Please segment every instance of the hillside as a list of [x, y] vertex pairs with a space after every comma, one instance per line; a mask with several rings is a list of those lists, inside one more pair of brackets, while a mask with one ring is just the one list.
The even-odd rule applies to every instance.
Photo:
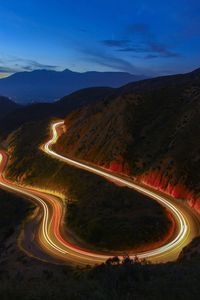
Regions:
[[44, 119], [50, 117], [59, 117], [64, 118], [66, 114], [80, 107], [88, 105], [99, 101], [106, 100], [106, 101], [114, 99], [121, 95], [132, 94], [137, 93], [138, 94], [143, 91], [147, 91], [158, 90], [162, 88], [169, 88], [169, 86], [176, 88], [176, 87], [180, 87], [184, 84], [189, 84], [199, 79], [199, 70], [195, 70], [195, 71], [187, 74], [167, 76], [165, 77], [161, 77], [134, 82], [119, 88], [114, 88], [96, 87], [83, 89], [63, 97], [59, 100], [53, 103], [38, 103], [25, 106], [22, 106], [13, 113], [0, 117], [0, 135], [8, 133], [16, 129], [23, 124], [30, 121], [36, 121]]
[[[43, 299], [48, 295], [48, 299], [63, 299], [63, 297], [86, 300], [91, 299], [117, 299], [126, 300], [133, 297], [137, 299], [179, 299], [197, 299], [199, 294], [199, 284], [200, 269], [198, 263], [200, 258], [196, 241], [191, 245], [195, 247], [194, 252], [188, 246], [181, 255], [178, 262], [160, 264], [134, 263], [128, 260], [121, 265], [108, 263], [90, 268], [81, 269], [47, 263], [28, 256], [16, 246], [17, 235], [19, 226], [30, 211], [29, 203], [4, 192], [0, 192], [0, 212], [3, 237], [1, 241], [1, 255], [0, 259], [1, 267], [0, 279], [1, 277], [0, 294], [6, 300], [9, 294], [10, 299], [16, 298], [29, 300], [35, 299]], [[64, 191], [68, 186], [73, 200], [76, 196], [80, 200], [85, 199], [79, 211], [84, 232], [88, 229], [92, 222], [97, 224], [105, 218], [107, 226], [112, 222], [111, 232], [106, 226], [105, 235], [109, 240], [113, 233], [120, 235], [119, 243], [127, 242], [124, 238], [129, 238], [127, 230], [127, 213], [124, 209], [126, 206], [131, 219], [135, 222], [134, 214], [138, 215], [139, 208], [143, 210], [144, 224], [138, 219], [140, 228], [144, 228], [143, 237], [146, 230], [151, 236], [155, 233], [155, 227], [149, 227], [149, 222], [163, 233], [161, 219], [163, 211], [157, 210], [155, 203], [151, 206], [152, 202], [142, 197], [137, 197], [137, 193], [120, 188], [112, 189], [110, 183], [106, 183], [94, 176], [70, 167], [51, 159], [38, 150], [38, 145], [48, 136], [48, 128], [44, 122], [26, 125], [9, 137], [9, 149], [11, 156], [11, 162], [8, 175], [26, 184], [46, 186]], [[101, 213], [110, 210], [104, 209], [109, 201], [109, 207], [112, 211], [113, 219]], [[126, 227], [126, 234], [121, 234], [121, 224]], [[88, 198], [90, 194], [94, 195], [94, 186], [97, 186], [95, 196]], [[12, 230], [13, 224], [18, 225], [16, 231]], [[96, 217], [102, 204], [102, 209], [97, 219]], [[93, 228], [95, 237], [97, 228]], [[122, 223], [118, 225], [119, 216]], [[134, 233], [131, 228], [131, 236]], [[38, 171], [41, 176], [38, 178]], [[9, 209], [9, 218], [7, 213]]]
[[[61, 136], [56, 146], [57, 150], [65, 155], [71, 155], [103, 166], [113, 171], [134, 176], [136, 180], [143, 182], [168, 193], [175, 197], [187, 200], [196, 210], [200, 211], [199, 193], [200, 189], [199, 185], [200, 177], [199, 169], [200, 165], [200, 150], [199, 145], [200, 127], [199, 123], [200, 111], [200, 69], [188, 74], [173, 76], [169, 78], [159, 78], [145, 81], [125, 87], [115, 96], [100, 103], [76, 111], [67, 116], [65, 120], [66, 133]], [[143, 91], [136, 91], [136, 86], [145, 84]]]
[[98, 88], [90, 88], [81, 90], [64, 97], [57, 101], [53, 103], [42, 103], [32, 104], [25, 106], [21, 106], [16, 104], [17, 109], [16, 109], [14, 114], [12, 113], [5, 115], [2, 114], [2, 117], [0, 117], [0, 135], [5, 135], [14, 130], [15, 130], [20, 126], [27, 122], [38, 121], [51, 117], [64, 117], [65, 115], [73, 110], [88, 104], [94, 103], [98, 101], [102, 100], [108, 97], [113, 94], [115, 90], [111, 88], [104, 88], [100, 87]]
[[0, 119], [7, 116], [8, 114], [13, 112], [15, 110], [21, 107], [19, 106], [21, 105], [14, 103], [16, 102], [11, 101], [10, 99], [6, 97], [0, 96]]
[[197, 82], [197, 85], [200, 78], [200, 68], [189, 73], [179, 74], [174, 75], [164, 76], [153, 78], [151, 79], [141, 80], [137, 82], [130, 83], [126, 85], [119, 88], [119, 92], [124, 93], [133, 93], [140, 92], [157, 90], [163, 88], [170, 88], [168, 87], [174, 88], [193, 83]]
[[[121, 90], [81, 91], [65, 98], [55, 104], [37, 104], [18, 109], [9, 115], [16, 129], [20, 124], [33, 120], [8, 136], [7, 143], [10, 156], [10, 160], [6, 176], [20, 183], [48, 188], [64, 193], [68, 212], [65, 218], [66, 225], [79, 237], [90, 244], [90, 248], [128, 249], [135, 247], [148, 247], [149, 243], [158, 243], [168, 234], [170, 225], [165, 210], [156, 203], [128, 189], [116, 186], [96, 176], [69, 166], [51, 158], [39, 150], [39, 146], [46, 140], [49, 134], [48, 117], [57, 113], [64, 116], [67, 111], [80, 106], [75, 99], [82, 99], [81, 106], [89, 103], [93, 105], [76, 110], [68, 115], [65, 121], [67, 131], [60, 139], [57, 145], [57, 151], [97, 163], [116, 172], [129, 174], [139, 180], [171, 193], [193, 189], [197, 198], [199, 177], [198, 172], [200, 152], [198, 145], [199, 130], [199, 83], [197, 79], [168, 87], [158, 86], [151, 90], [151, 83], [144, 92], [122, 92]], [[44, 263], [26, 255], [16, 245], [19, 227], [32, 209], [28, 203], [1, 191], [0, 195], [1, 229], [1, 250], [0, 295], [6, 299], [7, 297], [31, 300], [37, 298], [61, 299], [66, 296], [75, 299], [119, 299], [125, 300], [134, 297], [140, 299], [180, 299], [197, 299], [199, 294], [199, 238], [195, 239], [192, 244], [183, 249], [178, 261], [165, 264], [153, 264], [126, 262], [121, 265], [108, 263], [85, 269], [72, 269], [67, 266], [63, 266]], [[178, 197], [187, 199], [188, 194], [173, 194]], [[172, 182], [176, 189], [166, 190]], [[11, 209], [11, 222], [6, 212]], [[2, 122], [9, 126], [8, 117]], [[93, 104], [94, 98], [99, 101]], [[43, 118], [48, 120], [39, 121]]]
[[47, 263], [30, 256], [23, 252], [17, 245], [18, 236], [25, 219], [33, 210], [32, 205], [27, 201], [5, 191], [0, 191], [0, 243], [1, 254], [0, 259], [1, 268], [0, 277], [1, 278], [0, 291], [1, 299], [21, 299], [25, 300], [42, 299], [46, 299], [47, 295], [49, 300], [73, 299], [82, 300], [101, 300], [112, 300], [116, 299], [125, 300], [134, 298], [140, 300], [152, 300], [156, 299], [161, 300], [169, 300], [169, 295], [167, 292], [163, 294], [163, 290], [170, 291], [170, 300], [181, 299], [197, 299], [200, 291], [198, 283], [200, 275], [199, 259], [199, 255], [193, 255], [191, 259], [185, 261], [184, 254], [178, 262], [163, 264], [133, 263], [127, 259], [122, 265], [117, 264], [107, 263], [91, 268], [73, 268], [67, 265], [63, 265]]
[[81, 73], [73, 72], [67, 69], [61, 72], [45, 70], [37, 70], [30, 72], [22, 72], [14, 74], [9, 77], [0, 79], [0, 94], [4, 95], [13, 99], [17, 102], [24, 104], [35, 102], [53, 102], [58, 99], [64, 96], [81, 89], [91, 87], [99, 87], [103, 86], [116, 88], [133, 81], [139, 80], [145, 78], [145, 76], [136, 76], [128, 73], [118, 72], [89, 72]]

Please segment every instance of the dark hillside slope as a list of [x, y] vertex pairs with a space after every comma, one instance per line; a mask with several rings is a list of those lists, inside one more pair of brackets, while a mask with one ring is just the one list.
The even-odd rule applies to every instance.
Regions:
[[5, 135], [27, 122], [35, 121], [39, 121], [51, 117], [64, 117], [67, 113], [72, 111], [72, 110], [85, 105], [99, 101], [107, 97], [113, 93], [115, 89], [100, 87], [102, 88], [90, 88], [81, 90], [70, 95], [64, 97], [58, 101], [54, 103], [39, 103], [26, 106], [20, 106], [20, 108], [16, 110], [14, 114], [12, 112], [4, 117], [0, 118], [0, 135]]
[[10, 113], [11, 113], [15, 110], [21, 107], [19, 104], [17, 104], [8, 98], [3, 96], [0, 96], [0, 119], [4, 117]]
[[200, 211], [199, 199], [200, 187], [200, 148], [199, 144], [200, 130], [200, 69], [190, 74], [184, 75], [187, 79], [185, 84], [180, 84], [180, 76], [177, 76], [177, 86], [175, 75], [173, 85], [135, 93], [124, 93], [114, 99], [107, 100], [90, 107], [84, 108], [72, 113], [65, 119], [66, 132], [59, 140], [57, 144], [57, 150], [66, 155], [70, 155], [93, 162], [108, 168], [116, 172], [125, 173], [134, 176], [139, 180], [164, 191], [178, 198], [187, 199], [191, 205]]
[[170, 88], [168, 87], [174, 88], [179, 87], [183, 85], [192, 84], [198, 83], [200, 79], [200, 68], [189, 73], [174, 75], [173, 75], [158, 77], [152, 79], [148, 79], [130, 83], [118, 89], [120, 94], [121, 92], [122, 94], [126, 93], [141, 92], [148, 91], [152, 91], [157, 89], [166, 88]]

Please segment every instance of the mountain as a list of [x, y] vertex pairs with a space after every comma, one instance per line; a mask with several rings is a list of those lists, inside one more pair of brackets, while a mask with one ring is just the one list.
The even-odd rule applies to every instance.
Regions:
[[0, 79], [0, 94], [10, 97], [19, 103], [25, 104], [33, 102], [52, 102], [60, 98], [73, 92], [84, 88], [101, 86], [112, 87], [116, 88], [128, 83], [129, 82], [140, 80], [146, 78], [143, 76], [138, 76], [127, 73], [119, 72], [89, 72], [81, 73], [73, 72], [69, 70], [65, 70], [61, 72], [45, 70], [37, 70], [30, 72], [20, 72], [14, 74], [9, 77]]
[[10, 99], [6, 97], [0, 96], [0, 118], [5, 117], [7, 114], [11, 113], [18, 108], [20, 108], [20, 105], [15, 103], [16, 102], [11, 101]]
[[60, 138], [56, 146], [58, 151], [63, 154], [72, 156], [95, 163], [109, 169], [114, 172], [123, 173], [133, 177], [139, 181], [145, 183], [176, 197], [185, 200], [198, 211], [200, 211], [200, 189], [199, 185], [200, 179], [200, 149], [199, 145], [200, 127], [200, 69], [188, 74], [152, 79], [130, 84], [115, 91], [111, 97], [94, 105], [82, 108], [66, 116], [65, 123], [67, 130]]

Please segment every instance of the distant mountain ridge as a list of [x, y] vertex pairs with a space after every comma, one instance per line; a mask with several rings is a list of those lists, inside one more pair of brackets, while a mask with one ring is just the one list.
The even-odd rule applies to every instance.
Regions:
[[131, 82], [139, 80], [146, 78], [145, 76], [138, 76], [123, 72], [97, 72], [91, 71], [83, 73], [79, 73], [71, 71], [67, 69], [60, 72], [56, 71], [44, 70], [37, 70], [30, 72], [20, 72], [14, 74], [9, 77], [0, 79], [0, 94], [11, 98], [15, 101], [19, 103], [24, 104], [36, 102], [52, 102], [64, 96], [81, 89], [91, 87], [111, 87], [116, 88]]

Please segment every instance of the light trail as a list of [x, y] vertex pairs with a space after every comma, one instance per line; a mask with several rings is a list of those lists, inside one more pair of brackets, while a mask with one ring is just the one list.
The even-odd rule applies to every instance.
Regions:
[[145, 188], [130, 182], [115, 175], [113, 175], [103, 170], [98, 170], [100, 169], [94, 167], [70, 158], [65, 157], [57, 153], [51, 149], [51, 146], [56, 143], [58, 138], [57, 127], [64, 125], [64, 121], [60, 121], [52, 125], [52, 133], [53, 133], [52, 137], [44, 146], [45, 152], [54, 157], [61, 160], [66, 162], [69, 164], [107, 178], [111, 180], [124, 185], [137, 191], [141, 192], [146, 195], [154, 199], [170, 210], [178, 222], [179, 224], [179, 232], [177, 236], [173, 240], [167, 244], [163, 246], [153, 250], [135, 254], [140, 258], [149, 258], [155, 255], [162, 254], [169, 251], [177, 246], [182, 243], [189, 233], [189, 226], [187, 223], [186, 217], [176, 208], [176, 206], [171, 203], [163, 197]]
[[[93, 257], [92, 263], [101, 263], [106, 260], [109, 256], [105, 255], [101, 255], [90, 253], [90, 256], [88, 258], [88, 252], [78, 248], [78, 247], [72, 245], [67, 241], [63, 239], [60, 233], [59, 228], [60, 230], [61, 217], [60, 213], [56, 214], [56, 210], [58, 207], [56, 202], [51, 200], [51, 195], [44, 193], [42, 193], [37, 190], [31, 189], [27, 189], [21, 186], [14, 185], [10, 182], [4, 179], [3, 175], [3, 171], [6, 164], [7, 158], [6, 154], [2, 151], [0, 154], [0, 186], [4, 188], [9, 191], [25, 196], [32, 199], [41, 205], [43, 209], [43, 215], [42, 224], [41, 228], [42, 236], [40, 236], [40, 241], [43, 247], [52, 255], [59, 259], [66, 261], [73, 261], [82, 264], [87, 264], [91, 262], [91, 257]], [[51, 217], [50, 209], [49, 208], [45, 201], [53, 202], [54, 212], [53, 216]], [[49, 233], [52, 229], [53, 233], [52, 236], [56, 237], [55, 242]], [[41, 196], [37, 196], [38, 192]], [[62, 248], [64, 244], [65, 248]]]
[[[69, 241], [67, 237], [63, 237], [61, 233], [62, 218], [64, 209], [64, 204], [52, 195], [33, 188], [23, 187], [10, 182], [4, 178], [3, 174], [7, 161], [7, 157], [4, 151], [0, 151], [0, 186], [13, 192], [21, 194], [36, 201], [41, 207], [43, 212], [42, 221], [39, 227], [38, 234], [38, 242], [43, 249], [43, 250], [60, 261], [69, 262], [82, 265], [101, 263], [113, 255], [98, 253], [78, 247]], [[157, 201], [171, 211], [176, 221], [178, 230], [177, 234], [171, 241], [164, 245], [155, 249], [139, 253], [135, 253], [129, 257], [134, 258], [136, 254], [139, 259], [145, 258], [152, 261], [165, 262], [176, 258], [183, 246], [189, 243], [191, 239], [197, 235], [197, 230], [199, 234], [200, 225], [195, 222], [197, 217], [193, 215], [192, 211], [187, 212], [188, 208], [180, 207], [181, 204], [173, 203], [163, 196], [160, 195], [153, 191], [112, 174], [106, 171], [70, 158], [65, 157], [52, 150], [52, 145], [55, 144], [58, 138], [58, 134], [57, 129], [65, 123], [62, 120], [61, 122], [57, 122], [52, 125], [52, 138], [44, 145], [43, 150], [48, 154], [69, 164], [74, 166], [104, 177], [113, 181], [124, 185], [148, 196]], [[124, 257], [120, 256], [118, 257], [121, 259]]]
[[[66, 253], [66, 251], [64, 251], [55, 244], [52, 241], [49, 237], [48, 234], [48, 207], [46, 203], [39, 197], [38, 197], [32, 193], [29, 192], [24, 189], [21, 188], [23, 187], [17, 187], [13, 186], [9, 183], [5, 183], [7, 182], [3, 180], [2, 174], [0, 174], [0, 186], [4, 187], [13, 192], [18, 193], [19, 193], [25, 196], [30, 197], [35, 200], [42, 205], [44, 213], [44, 217], [42, 223], [42, 228], [44, 237], [47, 243], [48, 243], [56, 250], [62, 253]], [[3, 155], [4, 154], [0, 153], [0, 164], [3, 160]]]

